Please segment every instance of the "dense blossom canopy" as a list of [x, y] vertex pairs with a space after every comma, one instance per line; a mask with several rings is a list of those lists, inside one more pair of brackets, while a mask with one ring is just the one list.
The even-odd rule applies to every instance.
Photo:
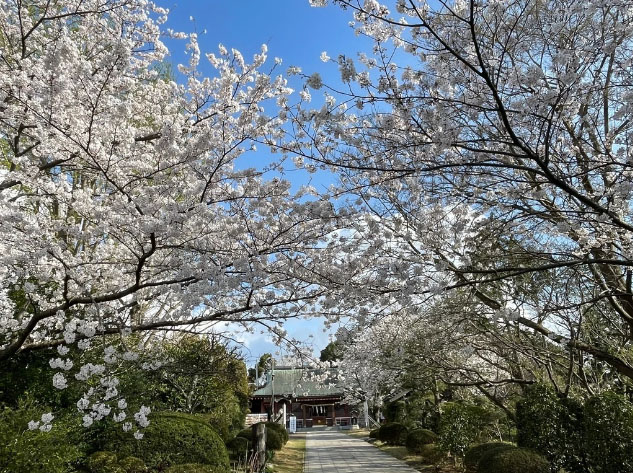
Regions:
[[[108, 367], [115, 360], [135, 361], [139, 354], [124, 341], [130, 333], [187, 327], [205, 331], [219, 322], [266, 326], [285, 337], [277, 322], [300, 315], [325, 315], [328, 323], [347, 322], [342, 344], [350, 346], [342, 363], [362, 396], [409, 381], [412, 369], [428, 381], [475, 387], [503, 408], [507, 387], [549, 378], [562, 391], [633, 379], [633, 299], [631, 263], [633, 252], [633, 176], [631, 172], [633, 13], [630, 2], [519, 0], [514, 2], [333, 0], [353, 14], [352, 28], [374, 40], [374, 49], [352, 58], [324, 50], [320, 60], [340, 73], [339, 91], [324, 71], [286, 70], [306, 83], [295, 96], [276, 62], [270, 66], [265, 45], [249, 64], [238, 51], [219, 46], [218, 53], [202, 55], [195, 35], [162, 29], [167, 11], [146, 0], [0, 0], [0, 361], [22, 350], [57, 345], [60, 358], [51, 359], [55, 386], [63, 390], [71, 380], [99, 380], [99, 389], [88, 390], [80, 406], [91, 421], [111, 414], [118, 386]], [[311, 173], [325, 170], [337, 180], [322, 196], [307, 186], [294, 195], [288, 182], [267, 174], [291, 163]], [[104, 362], [73, 366], [65, 344], [86, 350], [95, 336], [118, 334], [124, 342], [104, 349]], [[178, 82], [165, 66], [164, 36], [186, 39], [189, 62], [178, 66]], [[206, 78], [198, 69], [207, 60], [214, 73]], [[139, 410], [135, 423], [145, 425], [147, 411]], [[327, 6], [327, 0], [310, 0], [312, 6]]]

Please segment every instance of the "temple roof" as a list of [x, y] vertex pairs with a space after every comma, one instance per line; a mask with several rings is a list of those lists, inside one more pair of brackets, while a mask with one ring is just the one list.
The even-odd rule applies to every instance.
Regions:
[[333, 368], [327, 370], [310, 368], [291, 368], [282, 367], [275, 368], [273, 381], [271, 384], [271, 372], [266, 372], [266, 384], [255, 391], [252, 395], [253, 397], [264, 396], [271, 396], [273, 393], [273, 384], [275, 396], [293, 397], [312, 397], [335, 396], [342, 396], [344, 392], [343, 387], [339, 384], [337, 369]]

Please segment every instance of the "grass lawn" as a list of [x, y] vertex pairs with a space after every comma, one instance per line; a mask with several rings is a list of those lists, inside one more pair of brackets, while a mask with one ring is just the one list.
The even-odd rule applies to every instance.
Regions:
[[306, 438], [304, 433], [290, 434], [290, 438], [286, 445], [280, 451], [276, 452], [275, 456], [272, 461], [272, 467], [271, 471], [274, 473], [303, 473], [304, 469], [304, 461], [306, 442]]

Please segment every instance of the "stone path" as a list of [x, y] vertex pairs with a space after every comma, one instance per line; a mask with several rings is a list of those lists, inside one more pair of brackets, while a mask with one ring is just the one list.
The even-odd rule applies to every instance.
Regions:
[[306, 454], [305, 473], [419, 473], [401, 461], [392, 457], [365, 441], [336, 431], [307, 431], [306, 436]]

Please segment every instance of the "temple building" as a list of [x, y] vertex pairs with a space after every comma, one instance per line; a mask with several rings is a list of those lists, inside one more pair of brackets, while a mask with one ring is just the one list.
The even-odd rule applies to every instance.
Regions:
[[356, 423], [356, 411], [349, 405], [343, 401], [344, 395], [343, 387], [338, 383], [336, 367], [326, 371], [321, 369], [284, 367], [275, 367], [273, 371], [266, 372], [263, 386], [255, 390], [251, 397], [251, 414], [265, 414], [270, 412], [271, 402], [273, 406], [273, 419], [284, 424], [288, 427], [290, 416], [295, 416], [297, 428], [310, 428], [320, 426], [350, 426]]

